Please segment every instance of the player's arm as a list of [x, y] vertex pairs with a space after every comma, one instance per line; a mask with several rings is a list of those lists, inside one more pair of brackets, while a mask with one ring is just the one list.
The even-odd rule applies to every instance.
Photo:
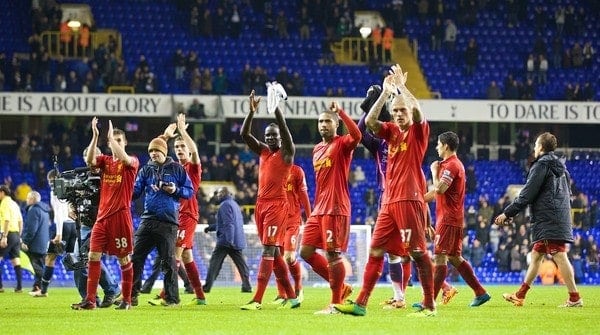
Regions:
[[440, 161], [436, 160], [430, 166], [432, 177], [432, 182], [433, 186], [431, 190], [430, 190], [425, 194], [424, 199], [426, 202], [430, 202], [434, 200], [436, 194], [444, 194], [450, 185], [443, 180], [439, 179], [439, 170], [440, 164], [439, 166]]
[[188, 124], [186, 122], [185, 114], [181, 113], [177, 117], [177, 122], [176, 126], [178, 131], [180, 135], [187, 147], [191, 155], [190, 159], [191, 163], [196, 165], [200, 164], [200, 158], [198, 154], [198, 150], [196, 144], [187, 131]]
[[240, 133], [241, 136], [244, 141], [253, 152], [260, 155], [263, 147], [262, 143], [254, 136], [251, 133], [251, 127], [253, 118], [258, 108], [260, 100], [260, 97], [255, 98], [255, 92], [253, 89], [249, 97], [250, 103], [249, 102], [250, 108], [249, 112], [244, 119]]
[[299, 196], [299, 200], [301, 204], [302, 208], [303, 207], [306, 218], [310, 218], [312, 210], [308, 193], [306, 190], [300, 192]]
[[330, 108], [331, 112], [336, 113], [347, 128], [350, 136], [352, 139], [352, 144], [355, 148], [360, 142], [362, 138], [361, 132], [357, 125], [343, 109], [339, 106], [337, 102], [332, 102]]
[[359, 120], [357, 125], [360, 131], [362, 136], [361, 143], [371, 154], [375, 156], [381, 144], [381, 139], [377, 138], [367, 129], [366, 122], [366, 118], [367, 114], [363, 114]]
[[367, 126], [374, 134], [378, 133], [382, 126], [383, 122], [379, 121], [379, 117], [384, 105], [388, 99], [394, 92], [393, 75], [389, 75], [384, 79], [382, 92], [369, 111], [366, 117], [365, 121]]
[[97, 163], [96, 158], [96, 149], [99, 135], [99, 131], [97, 125], [98, 120], [97, 117], [93, 117], [91, 124], [92, 138], [89, 145], [87, 149], [86, 158], [85, 156], [86, 165], [90, 167], [95, 166], [96, 166]]
[[293, 163], [295, 152], [295, 146], [293, 142], [292, 136], [284, 117], [279, 107], [278, 106], [275, 110], [276, 121], [278, 125], [280, 130], [280, 134], [282, 141], [282, 148], [281, 148], [283, 156], [284, 161], [288, 163]]
[[399, 65], [397, 64], [391, 67], [390, 73], [394, 76], [394, 82], [397, 89], [404, 96], [407, 103], [411, 107], [413, 114], [413, 122], [420, 123], [424, 119], [419, 102], [406, 86], [407, 78], [407, 72], [403, 72]]
[[[132, 165], [132, 158], [126, 153], [125, 148], [118, 144], [118, 142], [114, 138], [113, 129], [113, 125], [111, 120], [109, 120], [109, 124], [107, 136], [109, 146], [112, 152], [114, 157], [121, 161], [128, 166]], [[88, 157], [90, 154], [90, 150], [88, 150]]]

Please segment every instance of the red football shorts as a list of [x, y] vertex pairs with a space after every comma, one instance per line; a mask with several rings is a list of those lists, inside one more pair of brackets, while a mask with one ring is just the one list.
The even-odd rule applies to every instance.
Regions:
[[434, 254], [441, 254], [449, 256], [461, 256], [462, 250], [463, 228], [461, 227], [440, 224], [436, 226], [436, 231], [434, 243]]
[[311, 246], [325, 250], [329, 252], [347, 252], [350, 227], [350, 217], [346, 216], [332, 215], [316, 215], [309, 218], [304, 227], [302, 242], [302, 245], [306, 245]]
[[377, 219], [371, 242], [371, 248], [381, 248], [392, 254], [405, 256], [410, 252], [424, 252], [427, 250], [425, 229], [426, 221], [424, 204], [417, 201], [399, 201], [392, 203], [383, 205]]
[[533, 250], [539, 253], [545, 254], [549, 254], [553, 255], [559, 252], [566, 252], [566, 243], [561, 240], [542, 240], [534, 243]]
[[197, 224], [197, 220], [191, 217], [187, 216], [179, 216], [179, 226], [177, 234], [176, 247], [180, 247], [184, 249], [192, 249], [194, 244], [194, 236]]
[[260, 200], [256, 202], [255, 215], [255, 219], [257, 227], [257, 232], [262, 243], [264, 245], [278, 246], [283, 245], [286, 229], [286, 222], [288, 214], [288, 205], [287, 200]]
[[104, 252], [110, 255], [114, 255], [121, 258], [131, 254], [133, 250], [133, 226], [132, 217], [129, 209], [124, 209], [96, 222], [93, 227], [91, 232], [90, 247], [90, 252]]

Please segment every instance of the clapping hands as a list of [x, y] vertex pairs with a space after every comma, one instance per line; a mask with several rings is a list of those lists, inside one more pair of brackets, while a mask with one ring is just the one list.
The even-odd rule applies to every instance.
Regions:
[[389, 71], [389, 74], [385, 78], [383, 84], [383, 90], [390, 94], [397, 94], [403, 86], [404, 88], [407, 81], [407, 72], [403, 72], [400, 66], [397, 64], [393, 65]]

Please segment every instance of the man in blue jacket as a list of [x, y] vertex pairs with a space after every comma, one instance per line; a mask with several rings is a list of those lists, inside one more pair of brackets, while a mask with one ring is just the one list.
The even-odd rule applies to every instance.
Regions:
[[[144, 192], [144, 210], [141, 216], [142, 221], [135, 234], [134, 248], [132, 257], [134, 272], [134, 285], [132, 302], [135, 306], [141, 287], [141, 277], [145, 260], [152, 249], [156, 247], [161, 262], [164, 275], [164, 297], [156, 304], [173, 307], [179, 306], [180, 301], [179, 297], [175, 256], [175, 244], [177, 236], [180, 198], [188, 199], [195, 196], [191, 182], [182, 165], [167, 156], [168, 149], [166, 141], [163, 137], [157, 137], [150, 142], [148, 148], [150, 159], [138, 172], [134, 185], [133, 198], [138, 198]], [[153, 299], [150, 304], [155, 304]]]
[[220, 204], [216, 219], [216, 224], [208, 226], [205, 230], [205, 233], [216, 230], [217, 234], [217, 239], [216, 246], [211, 257], [204, 288], [204, 292], [208, 293], [212, 287], [213, 283], [220, 271], [225, 257], [229, 255], [232, 259], [240, 274], [242, 281], [242, 292], [251, 292], [252, 290], [249, 278], [249, 269], [242, 253], [243, 249], [247, 246], [243, 226], [244, 223], [241, 209], [237, 203], [232, 197], [227, 187], [220, 187], [216, 193], [216, 197]]
[[23, 227], [23, 232], [21, 237], [22, 241], [21, 249], [24, 250], [29, 257], [34, 271], [34, 288], [41, 287], [44, 268], [44, 263], [49, 241], [50, 219], [49, 213], [50, 209], [48, 205], [42, 202], [40, 193], [36, 191], [32, 191], [28, 193], [26, 201], [28, 205]]

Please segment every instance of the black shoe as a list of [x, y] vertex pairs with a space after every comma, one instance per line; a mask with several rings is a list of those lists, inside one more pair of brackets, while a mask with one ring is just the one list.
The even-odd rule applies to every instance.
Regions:
[[71, 305], [71, 308], [75, 310], [92, 310], [96, 308], [96, 304], [91, 302], [87, 300], [84, 300], [83, 302], [77, 303]]
[[107, 308], [113, 305], [117, 299], [120, 294], [117, 294], [113, 295], [105, 295], [103, 300], [102, 301], [99, 306], [101, 308]]
[[206, 293], [210, 293], [210, 288], [209, 288], [205, 285], [201, 288], [203, 288], [203, 292]]
[[116, 307], [115, 306], [115, 310], [130, 310], [131, 308], [131, 304], [129, 304], [122, 300], [120, 304]]
[[252, 289], [250, 288], [242, 288], [241, 291], [243, 293], [252, 293]]
[[153, 288], [143, 287], [140, 291], [140, 293], [144, 294], [148, 294], [151, 293], [152, 289]]
[[[136, 295], [132, 295], [131, 298], [131, 306], [138, 306], [139, 301], [138, 300], [138, 296]], [[113, 304], [117, 306], [120, 306], [123, 302], [122, 298], [120, 299], [115, 300]]]
[[187, 288], [185, 288], [184, 293], [187, 294], [193, 294], [195, 293], [193, 288], [189, 287]]

